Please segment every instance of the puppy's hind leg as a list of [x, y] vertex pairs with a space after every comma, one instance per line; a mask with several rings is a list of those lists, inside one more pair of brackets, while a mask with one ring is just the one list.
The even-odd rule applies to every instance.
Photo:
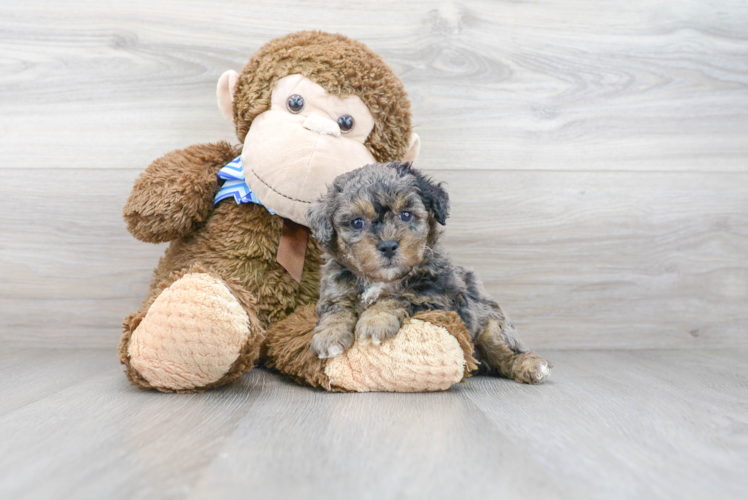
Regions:
[[552, 364], [548, 361], [531, 352], [521, 343], [514, 328], [508, 323], [495, 319], [491, 319], [486, 327], [476, 341], [476, 350], [481, 363], [487, 368], [488, 374], [501, 376], [521, 383], [536, 384], [544, 382], [551, 372]]

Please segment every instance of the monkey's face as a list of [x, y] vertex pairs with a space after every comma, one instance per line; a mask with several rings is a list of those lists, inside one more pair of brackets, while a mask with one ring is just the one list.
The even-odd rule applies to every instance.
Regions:
[[373, 162], [374, 158], [364, 144], [374, 125], [374, 120], [366, 105], [356, 96], [341, 97], [327, 94], [322, 87], [302, 75], [294, 74], [280, 79], [272, 92], [270, 109], [257, 116], [253, 121], [245, 140], [242, 157], [246, 181], [250, 188], [269, 209], [282, 216], [306, 225], [305, 213], [313, 201], [326, 192], [326, 188], [339, 175]]
[[303, 31], [282, 36], [270, 41], [255, 52], [240, 74], [232, 70], [224, 72], [217, 84], [218, 104], [222, 114], [234, 123], [238, 137], [244, 142], [242, 157], [247, 184], [270, 210], [303, 225], [307, 225], [306, 212], [310, 205], [338, 175], [377, 161], [415, 161], [421, 143], [411, 126], [410, 103], [402, 82], [382, 58], [361, 43], [341, 35], [314, 31]]

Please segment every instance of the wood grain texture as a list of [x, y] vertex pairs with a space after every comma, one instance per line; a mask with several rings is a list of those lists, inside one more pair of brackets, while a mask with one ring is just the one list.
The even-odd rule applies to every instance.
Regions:
[[[16, 353], [23, 363], [8, 365], [0, 354], [0, 378], [33, 379], [55, 358], [60, 368], [66, 361], [70, 373], [98, 366], [88, 377], [66, 386], [41, 386], [34, 380], [36, 399], [0, 415], [0, 497], [13, 499], [90, 498], [124, 499], [157, 498], [190, 499], [223, 498], [399, 498], [743, 498], [748, 484], [748, 350], [541, 352], [557, 365], [547, 385], [527, 386], [496, 378], [475, 377], [443, 394], [331, 394], [298, 386], [280, 376], [257, 368], [229, 387], [200, 394], [184, 395], [143, 392], [127, 385], [111, 352], [96, 350], [49, 351], [34, 349]], [[0, 387], [0, 399], [19, 399], [29, 385], [13, 384]]]
[[[511, 441], [542, 461], [548, 468], [565, 477], [573, 477], [593, 490], [596, 498], [741, 498], [745, 496], [747, 481], [734, 475], [736, 465], [743, 468], [748, 464], [748, 402], [743, 395], [748, 389], [746, 352], [736, 352], [643, 350], [610, 352], [556, 352], [551, 357], [555, 364], [553, 389], [529, 398], [521, 386], [509, 384], [500, 385], [490, 378], [476, 378], [466, 396], [509, 436]], [[544, 422], [536, 421], [538, 411], [545, 411]]]
[[746, 171], [748, 124], [748, 4], [741, 0], [674, 2], [643, 0], [620, 3], [588, 0], [523, 2], [472, 0], [461, 2], [418, 0], [370, 2], [352, 0], [347, 2], [199, 1], [186, 4], [177, 0], [49, 3], [42, 0], [10, 0], [0, 5], [0, 53], [4, 54], [0, 76], [0, 147], [4, 152], [1, 168], [142, 168], [164, 152], [193, 143], [233, 137], [231, 127], [221, 119], [215, 105], [214, 85], [222, 71], [242, 68], [249, 54], [269, 39], [299, 29], [338, 31], [362, 40], [384, 56], [402, 76], [414, 102], [414, 117], [423, 140], [423, 163], [430, 168], [451, 168], [462, 163], [478, 169]]
[[[748, 203], [746, 174], [588, 172], [530, 172], [432, 171], [452, 192], [453, 214], [446, 225], [445, 244], [456, 263], [474, 268], [485, 282], [488, 290], [504, 307], [529, 345], [556, 348], [616, 347], [621, 348], [748, 346]], [[0, 200], [0, 276], [0, 339], [17, 345], [115, 347], [122, 318], [139, 307], [163, 246], [139, 243], [126, 232], [120, 211], [137, 171], [118, 170], [93, 172], [85, 170], [53, 170], [40, 182], [29, 183], [25, 173], [4, 171], [0, 175], [9, 193]], [[13, 214], [17, 206], [25, 207], [22, 219]], [[50, 203], [28, 203], [29, 199], [54, 200]]]
[[536, 345], [572, 348], [616, 347], [625, 348], [748, 346], [748, 179], [744, 174], [584, 172], [479, 172], [439, 171], [438, 178], [446, 180], [454, 199], [454, 215], [447, 225], [446, 245], [455, 261], [474, 268], [486, 283], [488, 289], [515, 319], [523, 336]]
[[50, 395], [64, 390], [72, 386], [98, 376], [103, 372], [110, 370], [118, 360], [115, 352], [108, 352], [106, 356], [99, 350], [77, 351], [75, 355], [62, 351], [44, 349], [12, 348], [4, 347], [0, 352], [0, 395], [0, 416], [10, 413], [22, 407], [36, 402]]
[[447, 245], [458, 263], [475, 268], [518, 324], [529, 344], [563, 348], [617, 347], [628, 348], [748, 345], [747, 206], [748, 164], [748, 4], [740, 0], [691, 1], [635, 0], [624, 4], [595, 2], [425, 1], [272, 2], [144, 0], [118, 2], [10, 0], [0, 6], [0, 340], [21, 346], [114, 347], [123, 317], [138, 307], [163, 247], [139, 244], [124, 231], [120, 210], [138, 172], [165, 152], [200, 142], [233, 139], [233, 130], [216, 109], [213, 85], [226, 68], [240, 69], [251, 52], [272, 38], [299, 29], [337, 30], [367, 43], [387, 59], [406, 82], [423, 148], [418, 164], [449, 183], [454, 215], [449, 223]]

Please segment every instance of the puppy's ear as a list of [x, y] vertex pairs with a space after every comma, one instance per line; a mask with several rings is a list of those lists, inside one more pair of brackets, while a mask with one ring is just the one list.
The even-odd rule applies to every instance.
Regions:
[[333, 217], [338, 206], [337, 195], [342, 193], [349, 180], [356, 176], [361, 169], [359, 169], [339, 175], [328, 188], [328, 192], [316, 201], [315, 201], [307, 212], [307, 223], [313, 235], [322, 247], [329, 248], [336, 252], [335, 238], [336, 234], [333, 222]]
[[409, 161], [404, 163], [400, 163], [390, 164], [402, 175], [412, 175], [415, 179], [423, 201], [426, 208], [432, 212], [436, 221], [441, 225], [445, 225], [449, 212], [450, 205], [448, 193], [444, 189], [441, 183], [437, 183], [427, 176], [422, 173], [418, 170], [413, 168]]
[[335, 208], [335, 200], [334, 193], [329, 192], [314, 202], [306, 213], [308, 226], [313, 235], [320, 245], [326, 248], [330, 246], [335, 236], [335, 232], [332, 218]]

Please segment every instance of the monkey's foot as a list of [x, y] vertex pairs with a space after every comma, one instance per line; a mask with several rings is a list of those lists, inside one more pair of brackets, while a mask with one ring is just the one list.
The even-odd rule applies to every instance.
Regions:
[[469, 334], [457, 314], [438, 311], [426, 311], [406, 320], [395, 336], [382, 341], [380, 345], [356, 343], [344, 353], [328, 359], [319, 359], [310, 348], [312, 333], [317, 319], [312, 306], [299, 309], [286, 319], [271, 326], [268, 331], [266, 364], [283, 372], [301, 382], [335, 391], [360, 392], [382, 391], [391, 392], [420, 392], [445, 390], [459, 382], [477, 367]]
[[390, 392], [421, 392], [442, 391], [461, 381], [464, 375], [465, 355], [457, 339], [444, 328], [422, 320], [410, 318], [406, 320], [396, 335], [378, 344], [357, 342], [347, 351], [341, 355], [328, 360], [324, 370], [333, 385], [355, 392], [385, 391]]
[[132, 382], [146, 388], [153, 388], [163, 391], [190, 392], [220, 385], [232, 381], [250, 368], [259, 355], [260, 342], [264, 336], [251, 308], [241, 302], [232, 291], [232, 285], [211, 272], [187, 272], [176, 279], [158, 295], [142, 317], [129, 318], [129, 324], [133, 327], [129, 336], [127, 320], [120, 352], [121, 359], [128, 368], [127, 373]]

